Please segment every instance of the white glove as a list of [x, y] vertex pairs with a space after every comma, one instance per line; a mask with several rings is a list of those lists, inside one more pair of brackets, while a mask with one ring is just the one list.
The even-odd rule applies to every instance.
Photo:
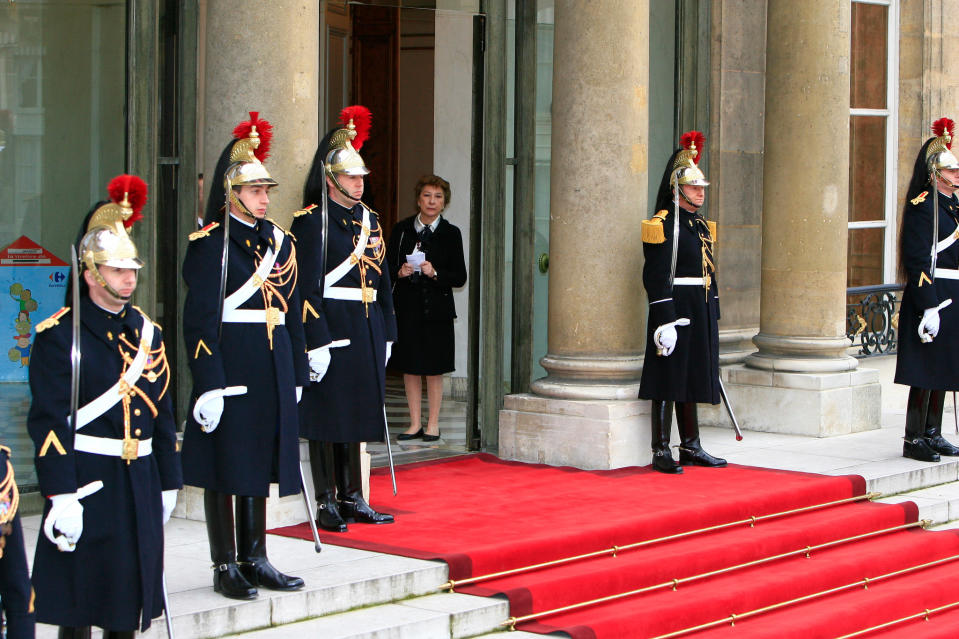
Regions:
[[302, 398], [303, 388], [302, 386], [296, 386], [296, 397], [297, 403], [301, 403], [300, 402]]
[[212, 433], [217, 427], [224, 411], [224, 397], [244, 395], [248, 390], [246, 386], [231, 386], [221, 389], [215, 389], [205, 392], [199, 397], [194, 405], [192, 413], [194, 418], [205, 433]]
[[224, 408], [224, 400], [222, 396], [215, 396], [205, 401], [201, 404], [199, 399], [197, 403], [197, 411], [199, 415], [198, 421], [203, 431], [209, 433], [215, 430], [222, 416]]
[[[63, 552], [71, 552], [75, 549], [75, 545], [81, 536], [83, 528], [83, 507], [79, 501], [79, 497], [76, 492], [50, 496], [52, 505], [43, 526], [45, 536]], [[60, 530], [60, 535], [55, 534], [54, 529]]]
[[310, 380], [314, 382], [320, 382], [325, 375], [329, 367], [331, 361], [330, 346], [319, 347], [308, 352], [308, 357], [310, 369]]
[[391, 356], [392, 347], [393, 343], [392, 341], [387, 341], [386, 344], [386, 361], [388, 362]]
[[162, 521], [164, 525], [168, 522], [171, 517], [177, 502], [178, 489], [163, 490], [161, 494], [162, 500]]
[[921, 342], [926, 343], [931, 342], [938, 334], [940, 326], [940, 317], [938, 307], [925, 309], [918, 328], [918, 332]]
[[669, 323], [658, 327], [654, 333], [654, 343], [661, 351], [663, 356], [669, 356], [674, 350], [677, 340], [677, 332], [673, 323]]

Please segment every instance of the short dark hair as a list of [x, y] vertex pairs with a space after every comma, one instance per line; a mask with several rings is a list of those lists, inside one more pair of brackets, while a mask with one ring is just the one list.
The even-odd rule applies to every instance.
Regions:
[[449, 183], [443, 178], [433, 174], [421, 176], [414, 187], [414, 207], [423, 189], [427, 186], [433, 186], [442, 189], [444, 196], [445, 205], [448, 207], [451, 201], [451, 191]]

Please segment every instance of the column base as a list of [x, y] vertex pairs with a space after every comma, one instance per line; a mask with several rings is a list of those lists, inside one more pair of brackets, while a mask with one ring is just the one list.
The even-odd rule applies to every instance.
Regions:
[[[864, 368], [840, 373], [791, 373], [760, 370], [738, 365], [721, 369], [720, 373], [735, 413], [743, 430], [826, 437], [878, 429], [881, 425], [881, 388], [878, 371]], [[700, 405], [700, 424], [732, 428], [724, 406]]]
[[499, 456], [503, 459], [593, 470], [648, 465], [652, 460], [650, 445], [650, 401], [635, 399], [635, 392], [630, 400], [574, 400], [542, 397], [529, 394], [506, 395], [499, 419]]

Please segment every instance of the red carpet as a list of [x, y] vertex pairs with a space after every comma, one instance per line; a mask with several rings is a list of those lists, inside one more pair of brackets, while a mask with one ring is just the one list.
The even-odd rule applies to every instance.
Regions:
[[[783, 511], [844, 499], [864, 493], [864, 480], [734, 466], [722, 469], [687, 468], [682, 476], [667, 476], [642, 467], [592, 472], [502, 461], [487, 454], [397, 467], [398, 497], [392, 497], [388, 473], [378, 468], [371, 479], [374, 508], [397, 514], [396, 524], [384, 526], [351, 525], [347, 534], [322, 533], [323, 542], [449, 563], [451, 579], [461, 579]], [[736, 615], [959, 554], [959, 533], [910, 529], [880, 534], [795, 556], [729, 571], [620, 599], [519, 624], [518, 629], [544, 633], [562, 631], [577, 639], [653, 637], [725, 619], [724, 624], [684, 635], [691, 637], [836, 637], [956, 601], [959, 592], [949, 588], [959, 567], [959, 560], [773, 610], [728, 624], [731, 613]], [[914, 522], [918, 512], [913, 504], [890, 505], [856, 502], [691, 536], [620, 553], [460, 587], [456, 591], [480, 595], [507, 594], [512, 615], [519, 616], [720, 570], [797, 550]], [[907, 628], [927, 636], [959, 636], [959, 609], [934, 614], [929, 621], [912, 621], [863, 636], [906, 637]], [[306, 523], [270, 532], [307, 539], [311, 536]]]

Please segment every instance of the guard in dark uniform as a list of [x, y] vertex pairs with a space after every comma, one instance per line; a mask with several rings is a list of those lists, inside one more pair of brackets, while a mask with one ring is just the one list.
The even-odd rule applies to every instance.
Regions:
[[[386, 428], [384, 407], [385, 365], [397, 333], [388, 270], [385, 264], [385, 244], [377, 214], [360, 201], [364, 190], [364, 176], [370, 173], [358, 152], [370, 131], [370, 112], [363, 106], [346, 107], [341, 115], [342, 128], [332, 130], [320, 144], [309, 174], [304, 193], [304, 210], [297, 212], [292, 227], [299, 248], [300, 286], [312, 383], [306, 390], [300, 406], [300, 435], [310, 441], [310, 458], [318, 505], [317, 520], [322, 529], [339, 532], [346, 531], [348, 522], [381, 524], [393, 522], [393, 516], [373, 510], [363, 497], [359, 442], [383, 441]], [[324, 239], [323, 202], [328, 210]]]
[[5, 446], [0, 446], [0, 597], [6, 624], [5, 639], [34, 639], [35, 628], [34, 599], [26, 557], [23, 532], [18, 511], [19, 493], [15, 478], [14, 469], [10, 460], [11, 450]]
[[[682, 473], [681, 465], [726, 466], [726, 461], [706, 453], [700, 444], [697, 402], [719, 404], [718, 335], [719, 303], [713, 253], [717, 226], [696, 213], [703, 203], [708, 182], [697, 163], [705, 139], [700, 132], [690, 131], [682, 136], [681, 145], [668, 160], [658, 193], [654, 218], [642, 221], [642, 235], [645, 260], [643, 279], [649, 302], [646, 349], [639, 398], [652, 400], [652, 436], [653, 468], [663, 473]], [[674, 461], [669, 448], [672, 415], [674, 403], [680, 438], [680, 465]]]
[[907, 404], [903, 456], [922, 461], [940, 461], [940, 455], [959, 456], [959, 449], [942, 437], [941, 426], [945, 392], [959, 390], [959, 267], [959, 204], [955, 195], [959, 184], [959, 162], [951, 150], [954, 122], [947, 117], [933, 123], [934, 136], [924, 143], [917, 156], [903, 209], [900, 242], [900, 277], [906, 281], [899, 314], [899, 342], [895, 382], [910, 386]]
[[[41, 493], [47, 497], [33, 568], [37, 621], [60, 626], [60, 637], [89, 637], [93, 625], [105, 628], [104, 638], [131, 638], [137, 628], [145, 631], [162, 612], [163, 526], [172, 513], [182, 483], [169, 387], [170, 371], [160, 328], [130, 302], [142, 263], [124, 225], [135, 220], [146, 199], [146, 186], [138, 177], [122, 175], [109, 184], [110, 202], [96, 204], [86, 220], [77, 252], [81, 261], [79, 309], [65, 307], [38, 325], [30, 372], [32, 400], [27, 426], [36, 448], [35, 460]], [[79, 311], [79, 408], [75, 425], [71, 423], [71, 352], [74, 342], [73, 317]]]
[[[184, 479], [187, 484], [204, 488], [204, 507], [214, 570], [213, 589], [229, 598], [250, 599], [257, 596], [257, 586], [284, 591], [302, 589], [304, 580], [281, 573], [266, 558], [266, 501], [271, 483], [278, 483], [280, 497], [300, 491], [297, 403], [302, 387], [309, 382], [299, 299], [296, 291], [297, 271], [293, 237], [266, 217], [270, 188], [277, 184], [262, 163], [267, 154], [272, 126], [253, 112], [250, 120], [240, 124], [220, 157], [212, 181], [204, 228], [191, 234], [182, 274], [188, 287], [183, 316], [184, 336], [194, 383], [192, 409], [186, 425], [183, 447]], [[228, 226], [228, 243], [224, 246], [224, 226]]]

